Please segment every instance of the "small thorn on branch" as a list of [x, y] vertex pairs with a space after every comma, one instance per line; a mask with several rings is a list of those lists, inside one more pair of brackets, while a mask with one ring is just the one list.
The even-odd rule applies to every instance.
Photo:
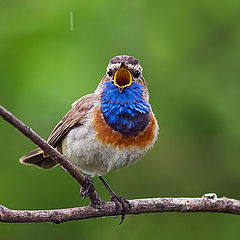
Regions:
[[207, 199], [217, 199], [217, 194], [215, 193], [207, 193], [203, 195], [202, 198]]

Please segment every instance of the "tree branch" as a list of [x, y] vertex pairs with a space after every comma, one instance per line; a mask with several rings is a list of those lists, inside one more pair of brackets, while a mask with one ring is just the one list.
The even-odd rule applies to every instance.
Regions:
[[[27, 126], [8, 111], [3, 107], [0, 104], [0, 115], [1, 117], [12, 125], [39, 147], [55, 161], [61, 165], [64, 169], [68, 171], [73, 178], [78, 181], [78, 183], [86, 189], [86, 185], [85, 176], [68, 160], [61, 154], [50, 145], [43, 139], [38, 135], [29, 127]], [[94, 191], [90, 194], [89, 198], [91, 202], [91, 205], [96, 206], [97, 206], [101, 205], [102, 201], [96, 191]]]
[[[122, 213], [121, 205], [116, 214], [116, 208], [114, 202], [108, 202], [104, 203], [95, 190], [90, 196], [91, 206], [62, 209], [48, 210], [12, 210], [0, 205], [0, 222], [20, 223], [27, 222], [49, 222], [60, 223], [68, 221], [99, 217], [121, 215]], [[206, 194], [201, 198], [154, 198], [129, 200], [132, 207], [130, 211], [125, 214], [135, 214], [161, 212], [210, 212], [227, 213], [240, 215], [240, 200], [230, 199], [225, 197], [217, 198], [216, 194]], [[37, 145], [47, 154], [52, 157], [52, 159], [58, 163], [71, 174], [71, 176], [77, 180], [85, 189], [86, 188], [85, 177], [74, 165], [39, 136], [30, 128], [24, 124], [4, 108], [0, 104], [0, 116], [16, 128]], [[93, 208], [97, 206], [99, 208]]]
[[[202, 198], [155, 198], [141, 199], [129, 200], [132, 208], [127, 214], [155, 213], [156, 212], [212, 212], [223, 213], [240, 214], [240, 201], [238, 200], [230, 199], [225, 197], [221, 198], [211, 198], [203, 196]], [[0, 222], [20, 223], [33, 222], [47, 222], [60, 223], [75, 220], [108, 216], [115, 216], [115, 204], [112, 202], [106, 202], [102, 208], [97, 209], [90, 206], [72, 208], [51, 210], [11, 210], [7, 208], [0, 205]], [[121, 208], [117, 214], [117, 215], [121, 215]]]

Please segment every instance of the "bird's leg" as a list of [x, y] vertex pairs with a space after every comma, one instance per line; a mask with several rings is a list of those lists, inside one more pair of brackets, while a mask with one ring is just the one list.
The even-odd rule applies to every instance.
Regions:
[[116, 214], [119, 210], [120, 206], [121, 203], [122, 209], [122, 216], [120, 224], [122, 223], [125, 217], [125, 213], [131, 210], [131, 205], [128, 200], [122, 197], [115, 194], [114, 192], [103, 178], [102, 176], [99, 176], [99, 178], [106, 188], [110, 194], [111, 196], [111, 201], [115, 202], [116, 209], [115, 212]]
[[91, 178], [87, 175], [85, 175], [84, 183], [82, 187], [81, 188], [80, 192], [80, 196], [82, 196], [82, 201], [86, 198], [84, 197], [88, 197], [95, 191], [95, 187], [94, 183]]

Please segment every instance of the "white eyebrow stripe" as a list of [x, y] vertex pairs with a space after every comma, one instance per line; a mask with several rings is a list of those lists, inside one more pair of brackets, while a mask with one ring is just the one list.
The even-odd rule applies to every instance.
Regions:
[[[131, 64], [127, 64], [126, 66], [127, 66], [129, 70], [134, 70], [132, 71], [140, 70], [138, 71], [142, 72], [142, 68], [139, 63], [135, 65]], [[114, 70], [118, 69], [121, 65], [122, 63], [120, 62], [118, 63], [113, 63], [115, 64], [110, 63], [108, 64], [107, 71], [110, 70], [108, 69]]]

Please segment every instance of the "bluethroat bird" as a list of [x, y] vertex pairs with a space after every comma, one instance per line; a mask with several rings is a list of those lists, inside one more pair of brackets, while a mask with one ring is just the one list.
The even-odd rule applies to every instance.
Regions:
[[[149, 95], [146, 83], [142, 75], [142, 68], [137, 59], [131, 56], [121, 55], [111, 59], [108, 65], [105, 76], [103, 77], [94, 93], [84, 96], [73, 103], [72, 108], [62, 119], [56, 126], [48, 138], [48, 143], [54, 147], [65, 156], [73, 164], [83, 172], [91, 176], [98, 176], [111, 195], [111, 200], [116, 203], [116, 212], [121, 203], [122, 209], [122, 222], [125, 214], [130, 208], [129, 202], [125, 199], [115, 194], [103, 178], [104, 175], [117, 168], [134, 164], [141, 159], [154, 144], [157, 139], [159, 128], [155, 117], [149, 102]], [[44, 169], [50, 169], [58, 164], [48, 156], [45, 156], [41, 149], [36, 149], [20, 159], [20, 163], [35, 165]], [[81, 192], [81, 196], [87, 196], [88, 192]]]

